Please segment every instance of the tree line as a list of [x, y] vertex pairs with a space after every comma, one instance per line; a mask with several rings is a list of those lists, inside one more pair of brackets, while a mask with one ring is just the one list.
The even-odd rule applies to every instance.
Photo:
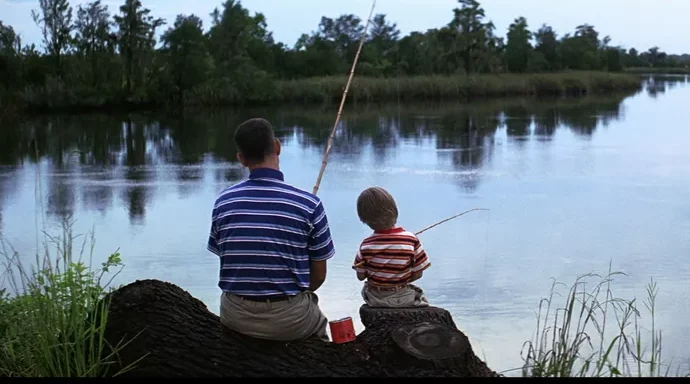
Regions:
[[[228, 0], [211, 12], [211, 26], [206, 30], [197, 14], [179, 15], [172, 22], [157, 18], [138, 0], [127, 0], [113, 13], [99, 0], [73, 8], [67, 0], [39, 0], [39, 9], [32, 11], [33, 20], [42, 32], [43, 50], [33, 44], [25, 44], [12, 27], [0, 21], [0, 104], [18, 103], [49, 108], [61, 106], [98, 106], [123, 103], [144, 105], [186, 101], [191, 95], [205, 94], [205, 99], [220, 103], [269, 99], [276, 82], [309, 78], [344, 75], [349, 70], [367, 21], [351, 14], [322, 18], [315, 31], [303, 34], [292, 47], [274, 40], [263, 13], [251, 13], [237, 0]], [[509, 27], [505, 37], [500, 37], [477, 0], [459, 0], [445, 26], [402, 36], [396, 24], [380, 13], [374, 16], [358, 65], [358, 76], [391, 78], [396, 77], [434, 75], [465, 75], [499, 73], [553, 72], [571, 70], [621, 71], [626, 67], [651, 67], [658, 68], [685, 67], [690, 63], [690, 56], [669, 55], [653, 47], [644, 52], [610, 45], [610, 37], [601, 37], [593, 25], [585, 24], [576, 27], [574, 32], [559, 36], [551, 26], [543, 25], [533, 32], [524, 17], [518, 17]]]

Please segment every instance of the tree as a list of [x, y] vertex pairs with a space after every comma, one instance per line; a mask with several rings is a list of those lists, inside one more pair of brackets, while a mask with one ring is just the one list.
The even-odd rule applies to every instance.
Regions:
[[467, 74], [473, 73], [475, 68], [481, 64], [476, 61], [481, 57], [486, 57], [486, 52], [490, 46], [492, 33], [494, 28], [493, 22], [484, 22], [485, 16], [485, 12], [477, 0], [457, 0], [461, 7], [454, 9], [454, 19], [449, 23], [449, 27], [457, 32], [459, 36], [459, 47], [456, 49], [461, 56], [464, 63], [464, 68]]
[[67, 0], [39, 0], [40, 8], [40, 13], [32, 9], [32, 17], [37, 26], [41, 29], [46, 50], [55, 60], [57, 72], [61, 77], [62, 67], [62, 57], [68, 49], [71, 43], [72, 39], [71, 33], [74, 28], [72, 21], [73, 11]]
[[318, 30], [318, 36], [333, 44], [341, 58], [346, 61], [351, 60], [354, 56], [358, 47], [359, 42], [364, 32], [364, 26], [361, 19], [357, 16], [352, 14], [344, 14], [335, 19], [336, 20], [326, 17], [322, 17]]
[[648, 61], [652, 67], [662, 67], [666, 58], [667, 58], [667, 54], [659, 49], [659, 47], [655, 46], [646, 51], [645, 55]]
[[150, 10], [142, 7], [140, 0], [125, 0], [125, 4], [120, 7], [120, 15], [115, 15], [114, 19], [119, 29], [117, 34], [120, 53], [123, 57], [125, 69], [126, 90], [129, 96], [132, 94], [135, 84], [138, 85], [144, 81], [146, 67], [150, 60], [150, 54], [153, 50], [156, 42], [155, 37], [155, 33], [156, 29], [164, 24], [164, 20], [159, 18], [154, 18], [150, 14]]
[[102, 84], [109, 74], [104, 65], [108, 64], [109, 59], [114, 55], [116, 49], [117, 37], [112, 31], [112, 23], [107, 5], [102, 5], [100, 0], [87, 4], [85, 8], [80, 5], [77, 12], [77, 19], [75, 22], [75, 45], [77, 52], [89, 65], [91, 81], [92, 85], [98, 88]]
[[204, 82], [207, 78], [212, 68], [212, 61], [206, 46], [201, 19], [193, 14], [188, 16], [178, 15], [173, 26], [162, 35], [163, 48], [169, 63], [169, 72], [174, 82], [180, 103], [184, 101], [185, 92]]
[[7, 56], [19, 56], [21, 53], [21, 40], [19, 36], [15, 31], [13, 27], [9, 25], [5, 25], [1, 20], [0, 22], [0, 55]]
[[21, 83], [21, 40], [19, 36], [15, 31], [12, 26], [6, 25], [0, 20], [0, 92], [5, 88], [12, 88]]
[[559, 53], [559, 42], [556, 33], [550, 26], [543, 24], [539, 30], [534, 34], [535, 42], [535, 51], [542, 55], [547, 64], [547, 70], [552, 71], [558, 70], [561, 67]]
[[600, 48], [599, 35], [592, 25], [584, 24], [577, 27], [574, 35], [566, 34], [561, 41], [560, 47], [561, 57], [565, 66], [570, 69], [583, 70], [593, 70], [601, 68], [599, 57]]
[[116, 40], [117, 36], [111, 32], [112, 24], [107, 5], [102, 5], [100, 0], [97, 1], [87, 4], [85, 8], [80, 5], [77, 12], [77, 19], [75, 22], [75, 46], [80, 54], [86, 57], [93, 55], [95, 53], [114, 53]]
[[209, 50], [215, 61], [222, 70], [220, 71], [226, 73], [242, 60], [248, 59], [247, 48], [252, 27], [252, 21], [247, 10], [243, 7], [239, 1], [232, 0], [228, 0], [223, 3], [223, 9], [221, 13], [216, 7], [211, 14], [212, 20], [212, 25], [208, 33], [208, 38]]
[[376, 14], [373, 19], [366, 47], [367, 49], [363, 55], [365, 60], [373, 62], [377, 70], [384, 74], [388, 74], [393, 68], [396, 61], [397, 47], [400, 32], [395, 23], [389, 23], [386, 19], [386, 15], [382, 14]]
[[531, 42], [532, 35], [528, 28], [527, 22], [524, 17], [519, 17], [510, 25], [507, 37], [507, 43], [505, 49], [505, 57], [507, 68], [510, 72], [516, 72], [521, 73], [527, 70], [532, 48]]

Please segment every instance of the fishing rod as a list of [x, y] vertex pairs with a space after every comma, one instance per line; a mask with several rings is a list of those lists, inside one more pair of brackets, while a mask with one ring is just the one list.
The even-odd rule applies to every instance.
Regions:
[[[468, 210], [450, 217], [431, 225], [415, 233], [415, 235], [419, 235], [435, 227], [444, 223], [471, 212], [476, 211], [489, 211], [489, 209], [483, 208], [476, 208], [474, 209]], [[359, 267], [365, 264], [365, 260], [356, 264], [355, 267]]]
[[349, 89], [362, 48], [366, 39], [367, 33], [373, 14], [376, 3], [376, 0], [374, 0], [372, 6], [358, 49], [356, 53], [346, 86], [342, 96], [340, 105], [333, 128], [332, 129], [328, 141], [327, 147], [322, 161], [322, 165], [315, 185], [313, 189], [313, 194], [316, 195], [318, 190], [326, 168], [328, 162], [328, 158], [331, 150], [336, 130], [341, 118], [343, 109]]
[[[344, 91], [341, 98], [341, 102], [336, 117], [336, 119], [329, 136], [326, 149], [322, 161], [322, 165], [313, 190], [313, 194], [316, 195], [318, 191], [328, 163], [329, 154], [330, 154], [338, 125], [342, 116], [344, 106], [355, 71], [363, 45], [366, 40], [367, 34], [373, 15], [376, 4], [376, 0], [373, 0], [372, 6], [354, 59]], [[466, 211], [458, 214], [427, 227], [414, 234], [418, 235], [439, 225], [471, 212], [489, 209], [478, 208]]]
[[428, 230], [433, 228], [448, 221], [452, 220], [456, 218], [464, 215], [471, 212], [476, 211], [489, 211], [489, 209], [483, 208], [477, 208], [475, 209], [467, 210], [467, 211], [460, 213], [448, 218], [429, 226], [415, 233], [415, 235], [419, 235], [427, 231]]

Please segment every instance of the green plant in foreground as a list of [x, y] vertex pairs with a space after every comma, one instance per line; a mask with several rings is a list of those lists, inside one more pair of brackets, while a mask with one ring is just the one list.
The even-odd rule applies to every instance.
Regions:
[[[95, 377], [122, 373], [108, 372], [108, 368], [115, 360], [117, 352], [125, 346], [121, 343], [115, 346], [109, 345], [104, 338], [108, 315], [108, 302], [106, 295], [110, 284], [119, 271], [107, 282], [103, 281], [106, 274], [118, 267], [122, 268], [120, 253], [114, 253], [97, 269], [91, 269], [94, 241], [91, 235], [90, 259], [88, 266], [82, 260], [87, 238], [85, 237], [78, 260], [73, 260], [72, 251], [73, 238], [70, 225], [63, 224], [63, 238], [56, 239], [46, 235], [57, 248], [54, 259], [50, 254], [47, 240], [45, 245], [45, 252], [42, 257], [37, 254], [35, 266], [28, 271], [20, 260], [18, 255], [2, 240], [2, 252], [5, 257], [3, 283], [4, 288], [0, 293], [0, 376], [61, 377]], [[14, 294], [7, 292], [8, 286]]]
[[[640, 322], [641, 314], [636, 305], [636, 299], [629, 300], [614, 297], [610, 288], [614, 277], [623, 273], [609, 271], [607, 275], [588, 274], [577, 278], [565, 297], [565, 307], [553, 309], [558, 283], [554, 281], [550, 296], [540, 302], [537, 318], [537, 328], [533, 340], [525, 342], [522, 355], [524, 363], [521, 374], [526, 377], [566, 377], [669, 376], [671, 366], [661, 362], [662, 336], [655, 323], [655, 302], [658, 291], [656, 283], [652, 280], [647, 287], [647, 299], [644, 304], [651, 318], [651, 329], [644, 339]], [[591, 277], [600, 279], [588, 291], [587, 284]]]

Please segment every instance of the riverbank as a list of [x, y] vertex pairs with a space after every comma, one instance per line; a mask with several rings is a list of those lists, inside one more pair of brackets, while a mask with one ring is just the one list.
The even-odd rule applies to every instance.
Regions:
[[632, 74], [679, 74], [683, 75], [690, 74], [690, 68], [681, 67], [669, 68], [642, 67], [628, 67], [630, 68], [625, 68], [624, 72]]
[[[238, 376], [276, 374], [287, 376], [338, 374], [342, 376], [356, 375], [407, 376], [413, 373], [423, 376], [443, 374], [454, 376], [494, 376], [493, 372], [474, 354], [467, 338], [459, 329], [445, 331], [458, 336], [465, 352], [450, 371], [429, 365], [404, 353], [399, 353], [388, 335], [397, 325], [388, 320], [364, 321], [366, 329], [357, 336], [357, 341], [341, 345], [312, 340], [276, 345], [247, 338], [231, 332], [219, 332], [217, 316], [208, 311], [205, 304], [173, 284], [155, 280], [140, 280], [111, 290], [106, 282], [114, 269], [122, 266], [119, 254], [112, 254], [99, 270], [72, 258], [74, 237], [69, 226], [65, 224], [62, 237], [53, 238], [65, 248], [58, 248], [58, 254], [48, 254], [39, 269], [32, 273], [19, 264], [17, 255], [10, 255], [4, 261], [4, 276], [11, 271], [20, 273], [23, 286], [11, 295], [0, 290], [0, 377], [95, 377], [126, 373], [152, 375]], [[526, 342], [523, 352], [524, 366], [503, 373], [520, 370], [523, 377], [627, 377], [638, 376], [661, 377], [687, 375], [680, 366], [675, 370], [661, 359], [662, 341], [660, 330], [654, 327], [655, 307], [658, 287], [653, 280], [647, 287], [646, 313], [635, 300], [616, 297], [612, 291], [612, 285], [618, 273], [610, 271], [602, 276], [590, 274], [579, 277], [568, 287], [554, 282], [550, 295], [539, 302], [534, 339]], [[298, 353], [306, 364], [298, 364], [296, 368], [272, 368], [250, 357], [272, 355], [277, 359]], [[428, 314], [410, 313], [409, 318], [423, 319], [455, 328], [451, 314], [442, 308], [430, 308]], [[171, 333], [167, 326], [171, 313], [186, 325]], [[205, 364], [218, 356], [230, 357], [227, 364]], [[651, 330], [644, 329], [641, 320], [653, 322]], [[198, 356], [190, 364], [184, 356]], [[389, 318], [401, 319], [402, 312]]]
[[[564, 72], [560, 73], [464, 75], [452, 76], [423, 76], [399, 78], [379, 78], [355, 76], [348, 95], [348, 102], [452, 101], [523, 96], [565, 96], [602, 95], [636, 91], [642, 88], [642, 80], [638, 75], [604, 72]], [[208, 83], [195, 88], [184, 96], [183, 107], [213, 107], [300, 104], [336, 103], [340, 101], [347, 81], [347, 76], [311, 78], [295, 80], [268, 80], [252, 92], [239, 92], [234, 88], [217, 83]], [[136, 101], [126, 100], [117, 95], [102, 95], [98, 98], [82, 97], [76, 90], [60, 87], [50, 90], [35, 90], [27, 91], [14, 98], [20, 104], [20, 110], [25, 113], [82, 112], [120, 112], [165, 109], [175, 112], [180, 110], [180, 104], [158, 99], [149, 96]]]
[[[564, 72], [557, 73], [477, 75], [469, 76], [425, 76], [402, 78], [378, 78], [354, 77], [349, 96], [350, 100], [374, 102], [402, 100], [412, 101], [460, 100], [517, 96], [552, 96], [605, 94], [638, 90], [642, 87], [640, 77], [634, 75], [603, 72]], [[331, 77], [277, 82], [281, 102], [331, 102], [341, 99], [346, 77]]]

